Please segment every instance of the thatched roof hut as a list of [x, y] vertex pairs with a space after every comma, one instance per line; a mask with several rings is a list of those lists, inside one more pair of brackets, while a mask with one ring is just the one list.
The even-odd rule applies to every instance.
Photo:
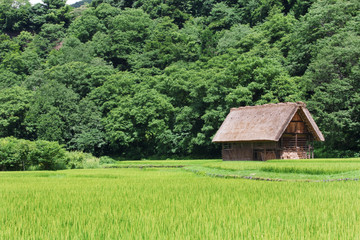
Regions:
[[291, 103], [268, 104], [256, 106], [249, 106], [232, 109], [217, 132], [212, 141], [216, 143], [223, 143], [223, 160], [266, 160], [270, 158], [305, 158], [313, 157], [312, 141], [324, 141], [324, 137], [312, 117], [305, 104], [301, 102]]

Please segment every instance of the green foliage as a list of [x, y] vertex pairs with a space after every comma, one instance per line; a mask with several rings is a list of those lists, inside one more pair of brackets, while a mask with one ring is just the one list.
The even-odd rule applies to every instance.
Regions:
[[84, 5], [86, 5], [92, 2], [92, 0], [81, 0], [81, 1], [71, 4], [71, 6], [75, 8], [79, 8]]
[[51, 24], [45, 23], [47, 24], [42, 25], [40, 33], [34, 37], [34, 39], [30, 45], [30, 47], [36, 51], [39, 56], [44, 57], [61, 42], [61, 38], [65, 37], [64, 36], [64, 32], [63, 25], [61, 24]]
[[115, 164], [116, 162], [113, 158], [106, 156], [102, 156], [101, 158], [100, 156], [99, 163], [102, 164]]
[[146, 39], [150, 33], [149, 28], [152, 22], [147, 14], [145, 14], [142, 10], [138, 9], [126, 9], [116, 16], [111, 19], [109, 23], [108, 30], [110, 35], [111, 41], [111, 45], [110, 52], [107, 53], [107, 58], [111, 59], [115, 66], [118, 66], [124, 69], [128, 67], [130, 55], [140, 53], [144, 45]]
[[95, 63], [94, 54], [94, 49], [91, 44], [84, 44], [80, 42], [80, 40], [74, 37], [66, 37], [61, 43], [61, 48], [58, 50], [52, 50], [49, 54], [47, 61], [48, 67], [54, 67], [58, 65], [62, 65], [68, 63], [74, 62], [91, 63], [93, 60]]
[[74, 93], [71, 89], [66, 88], [66, 86], [60, 83], [54, 82], [49, 82], [36, 91], [25, 119], [25, 123], [30, 137], [34, 139], [39, 139], [51, 141], [57, 141], [64, 144], [72, 138], [73, 134], [72, 128], [76, 122], [78, 105], [78, 95]]
[[16, 43], [12, 41], [11, 40], [9, 36], [5, 34], [1, 34], [0, 37], [0, 61], [2, 61], [5, 59], [6, 55], [13, 53], [18, 53], [19, 51], [20, 46]]
[[104, 132], [104, 127], [102, 123], [101, 113], [98, 106], [96, 106], [94, 102], [87, 98], [83, 98], [79, 103], [79, 109], [76, 123], [73, 127], [74, 134], [73, 138], [69, 141], [69, 148], [72, 149], [79, 150], [91, 153], [96, 155], [100, 155], [102, 153], [102, 149], [107, 145], [106, 139], [106, 135]]
[[258, 0], [251, 1], [239, 0], [166, 0], [95, 0], [90, 4], [74, 10], [62, 0], [49, 0], [31, 6], [27, 0], [1, 0], [0, 9], [0, 98], [0, 136], [13, 136], [36, 140], [58, 141], [68, 149], [89, 152], [98, 156], [104, 154], [135, 158], [154, 156], [165, 157], [170, 156], [179, 157], [183, 156], [214, 157], [220, 154], [219, 146], [210, 142], [231, 107], [300, 100], [306, 102], [325, 136], [326, 142], [317, 147], [320, 156], [354, 156], [360, 152], [359, 63], [359, 1], [353, 0], [300, 1]]
[[77, 151], [73, 151], [71, 152], [66, 152], [65, 157], [66, 157], [67, 167], [71, 169], [98, 168], [100, 167], [101, 161], [99, 159], [88, 153], [81, 152]]
[[33, 93], [21, 87], [15, 87], [11, 88], [4, 88], [0, 90], [0, 137], [12, 136], [17, 137], [25, 137], [25, 130], [24, 121], [26, 112], [29, 110], [30, 105], [33, 95]]
[[104, 121], [105, 129], [108, 140], [113, 148], [128, 147], [129, 150], [135, 152], [128, 154], [133, 157], [144, 156], [151, 154], [154, 154], [154, 150], [158, 150], [158, 152], [162, 152], [165, 149], [156, 149], [161, 146], [163, 138], [166, 136], [171, 114], [173, 110], [172, 106], [168, 98], [155, 90], [140, 86], [135, 89], [136, 93], [132, 96], [128, 96], [120, 99], [117, 103], [118, 106], [110, 111]]
[[7, 88], [15, 86], [20, 84], [23, 79], [24, 78], [20, 75], [18, 75], [15, 73], [6, 69], [0, 68], [0, 87], [4, 89], [5, 88]]
[[51, 142], [39, 140], [40, 141], [33, 142], [26, 140], [18, 139], [11, 137], [7, 138], [0, 138], [0, 169], [4, 171], [5, 170], [27, 170], [31, 166], [33, 166], [40, 170], [51, 170], [62, 169], [66, 168], [65, 150], [62, 146], [55, 142]]
[[30, 32], [26, 31], [21, 31], [21, 33], [14, 39], [16, 43], [20, 46], [20, 47], [23, 52], [28, 46], [31, 41], [32, 43], [32, 41], [34, 37]]
[[359, 2], [355, 0], [341, 0], [337, 1], [318, 1], [310, 8], [308, 13], [304, 16], [295, 27], [295, 31], [292, 37], [292, 41], [289, 54], [289, 61], [291, 64], [291, 73], [297, 75], [302, 75], [305, 71], [312, 58], [315, 57], [318, 52], [318, 48], [316, 48], [316, 42], [326, 37], [330, 37], [339, 32], [346, 26], [346, 24], [357, 20], [356, 19], [360, 6]]
[[100, 164], [110, 163], [110, 159], [102, 162], [91, 154], [77, 151], [73, 152], [69, 152], [65, 150], [63, 145], [61, 145], [56, 142], [44, 141], [45, 140], [32, 141], [13, 138], [15, 137], [8, 137], [6, 138], [0, 138], [0, 171], [10, 171], [14, 170], [18, 171], [33, 170], [56, 170], [70, 168], [96, 168], [100, 167]]
[[101, 86], [104, 82], [106, 77], [113, 73], [113, 69], [102, 62], [98, 63], [87, 63], [79, 62], [73, 61], [75, 62], [70, 62], [63, 65], [58, 65], [54, 67], [47, 70], [45, 74], [48, 80], [63, 84], [70, 89], [71, 89], [76, 93], [82, 98], [84, 97], [97, 87]]
[[219, 30], [228, 29], [235, 24], [237, 24], [241, 22], [241, 18], [236, 9], [230, 7], [225, 4], [225, 3], [222, 2], [220, 3], [215, 4], [210, 13], [210, 16], [208, 20], [210, 22], [209, 27], [210, 28], [215, 30]]
[[18, 140], [14, 138], [10, 137], [11, 138], [0, 138], [0, 168], [2, 171], [9, 170], [26, 170], [31, 164], [32, 158], [31, 160], [30, 153], [35, 149], [34, 144], [29, 141], [23, 140]]
[[101, 30], [105, 30], [105, 27], [95, 15], [93, 10], [89, 8], [89, 10], [84, 11], [81, 16], [78, 17], [73, 21], [68, 30], [68, 33], [72, 34], [76, 37], [83, 42], [86, 42], [90, 40], [95, 33]]
[[[359, 80], [359, 76], [360, 40], [359, 35], [352, 32], [345, 32], [334, 35], [333, 37], [324, 39], [318, 44], [321, 48], [317, 56], [310, 65], [304, 77], [312, 80], [314, 88], [310, 89], [314, 92], [311, 99], [310, 106], [316, 114], [316, 118], [320, 127], [324, 129], [324, 133], [327, 141], [326, 145], [329, 151], [334, 150], [349, 150], [357, 152], [360, 146], [357, 137], [360, 132], [360, 124], [358, 115], [360, 100], [359, 93], [360, 89]], [[353, 142], [348, 140], [353, 138]]]
[[48, 170], [65, 169], [66, 167], [66, 159], [65, 154], [66, 152], [64, 148], [56, 142], [52, 142], [41, 140], [39, 140], [35, 142], [35, 148], [29, 154], [32, 164], [32, 165], [39, 166], [40, 171], [41, 170]]
[[21, 31], [23, 29], [27, 27], [29, 19], [29, 14], [31, 10], [31, 6], [29, 1], [25, 0], [4, 0], [0, 1], [0, 29], [4, 31], [5, 32]]
[[258, 44], [260, 39], [256, 36], [258, 35], [249, 25], [235, 24], [229, 31], [225, 31], [224, 35], [219, 39], [217, 49], [222, 55], [232, 49], [242, 50], [244, 51], [248, 51], [255, 45], [253, 44]]

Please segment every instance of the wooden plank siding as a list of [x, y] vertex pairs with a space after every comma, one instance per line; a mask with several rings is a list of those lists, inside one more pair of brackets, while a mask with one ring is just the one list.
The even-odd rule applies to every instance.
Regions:
[[222, 152], [223, 160], [253, 160], [253, 154], [252, 143], [245, 143], [247, 142], [238, 143], [234, 142], [236, 143], [223, 144]]

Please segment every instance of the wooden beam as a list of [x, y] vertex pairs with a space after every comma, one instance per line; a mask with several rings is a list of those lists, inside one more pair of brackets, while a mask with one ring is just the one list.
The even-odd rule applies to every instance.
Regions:
[[264, 149], [264, 159], [266, 162], [266, 146]]

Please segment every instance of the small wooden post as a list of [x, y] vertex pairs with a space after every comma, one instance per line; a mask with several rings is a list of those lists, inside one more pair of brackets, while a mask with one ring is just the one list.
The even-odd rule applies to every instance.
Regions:
[[266, 146], [264, 149], [264, 159], [262, 160], [266, 161], [267, 160], [266, 153]]
[[312, 150], [312, 159], [314, 159], [314, 150]]

